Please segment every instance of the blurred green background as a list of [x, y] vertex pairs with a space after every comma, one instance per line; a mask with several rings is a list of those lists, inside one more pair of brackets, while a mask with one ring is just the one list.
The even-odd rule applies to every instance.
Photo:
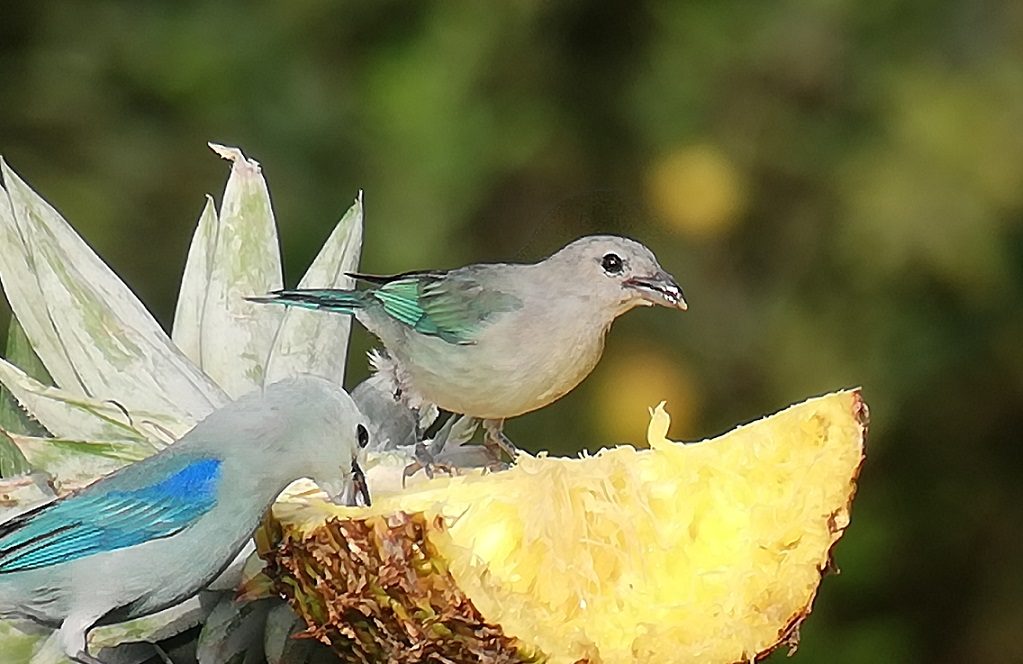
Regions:
[[[365, 189], [367, 220], [363, 270], [384, 273], [486, 260], [534, 260], [582, 234], [611, 231], [643, 239], [685, 286], [690, 311], [639, 310], [617, 322], [601, 365], [580, 388], [553, 406], [510, 422], [509, 432], [521, 446], [569, 451], [643, 436], [647, 406], [666, 398], [676, 439], [706, 437], [819, 392], [862, 384], [874, 422], [851, 529], [836, 551], [842, 574], [826, 581], [794, 662], [1023, 662], [1023, 496], [1019, 439], [1023, 415], [1023, 6], [1014, 0], [851, 2], [346, 2], [301, 2], [6, 2], [0, 15], [0, 152], [33, 187], [56, 206], [168, 326], [186, 250], [206, 192], [220, 194], [229, 167], [206, 148], [206, 140], [241, 146], [265, 168], [282, 237], [287, 284], [294, 284], [358, 189]], [[369, 337], [355, 337], [349, 382], [363, 378]]]

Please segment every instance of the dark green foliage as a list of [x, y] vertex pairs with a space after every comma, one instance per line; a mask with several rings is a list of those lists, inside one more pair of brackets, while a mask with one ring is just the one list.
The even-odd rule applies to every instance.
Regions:
[[20, 476], [31, 472], [31, 466], [20, 450], [10, 438], [2, 431], [0, 431], [0, 479]]

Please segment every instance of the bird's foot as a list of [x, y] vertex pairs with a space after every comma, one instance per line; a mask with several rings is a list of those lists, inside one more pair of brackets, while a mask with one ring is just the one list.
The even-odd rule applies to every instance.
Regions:
[[485, 447], [492, 452], [496, 459], [500, 460], [502, 452], [508, 456], [513, 464], [518, 456], [518, 450], [514, 443], [503, 432], [503, 420], [488, 420], [484, 422], [485, 434], [483, 443]]
[[488, 474], [488, 473], [505, 471], [511, 468], [512, 464], [508, 462], [506, 462], [499, 458], [495, 458], [490, 462], [482, 467], [483, 474]]
[[106, 611], [96, 611], [94, 615], [87, 613], [69, 615], [63, 622], [55, 635], [63, 653], [71, 660], [80, 664], [106, 664], [101, 660], [88, 653], [88, 646], [87, 637], [88, 631], [92, 626]]
[[446, 473], [452, 476], [456, 475], [456, 469], [452, 466], [436, 461], [435, 457], [423, 442], [417, 442], [415, 446], [415, 460], [405, 468], [403, 472], [402, 483], [404, 488], [407, 479], [420, 470], [424, 472], [428, 478], [433, 479], [437, 471]]

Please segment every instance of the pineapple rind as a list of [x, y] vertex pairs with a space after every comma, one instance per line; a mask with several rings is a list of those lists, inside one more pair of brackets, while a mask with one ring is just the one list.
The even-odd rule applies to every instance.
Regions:
[[488, 624], [460, 589], [446, 568], [446, 561], [427, 539], [427, 531], [444, 527], [440, 523], [428, 524], [425, 515], [397, 513], [357, 520], [330, 520], [306, 536], [285, 529], [272, 517], [262, 526], [257, 546], [268, 559], [267, 574], [277, 580], [276, 586], [310, 627], [301, 636], [316, 639], [332, 647], [345, 661], [372, 664], [383, 662], [479, 662], [485, 664], [527, 664], [544, 660], [542, 654], [503, 633], [499, 626]]
[[426, 539], [447, 565], [451, 578], [487, 622], [558, 662], [747, 662], [782, 644], [808, 613], [831, 549], [848, 524], [850, 503], [862, 457], [867, 413], [857, 390], [816, 398], [711, 440], [684, 445], [665, 440], [666, 422], [655, 413], [649, 434], [651, 449], [616, 447], [579, 460], [523, 456], [509, 472], [433, 479], [406, 493], [377, 497], [371, 509], [277, 506], [279, 517], [298, 531], [314, 533], [327, 516], [356, 521], [404, 513], [423, 513], [428, 525], [439, 517], [443, 526], [426, 528]]

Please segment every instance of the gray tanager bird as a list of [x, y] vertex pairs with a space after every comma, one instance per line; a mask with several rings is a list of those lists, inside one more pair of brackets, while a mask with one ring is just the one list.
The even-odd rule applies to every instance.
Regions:
[[25, 619], [58, 629], [60, 646], [71, 659], [86, 664], [100, 662], [88, 652], [87, 635], [92, 626], [125, 621], [160, 611], [187, 599], [213, 581], [243, 547], [274, 500], [294, 480], [308, 476], [332, 496], [355, 504], [358, 491], [367, 504], [369, 499], [357, 461], [361, 447], [369, 443], [365, 420], [347, 393], [323, 379], [307, 376], [285, 380], [243, 397], [208, 416], [183, 437], [154, 456], [125, 467], [80, 490], [0, 523], [0, 619]]
[[515, 448], [503, 433], [503, 420], [546, 406], [572, 390], [593, 370], [602, 353], [605, 336], [615, 318], [637, 306], [654, 304], [685, 310], [687, 305], [676, 279], [662, 268], [651, 251], [636, 241], [616, 236], [584, 236], [536, 264], [477, 264], [448, 271], [413, 272], [392, 276], [351, 275], [367, 285], [355, 290], [319, 289], [281, 290], [252, 300], [350, 314], [381, 340], [397, 364], [397, 383], [403, 399], [413, 409], [421, 402], [484, 420], [485, 442], [514, 456]]

